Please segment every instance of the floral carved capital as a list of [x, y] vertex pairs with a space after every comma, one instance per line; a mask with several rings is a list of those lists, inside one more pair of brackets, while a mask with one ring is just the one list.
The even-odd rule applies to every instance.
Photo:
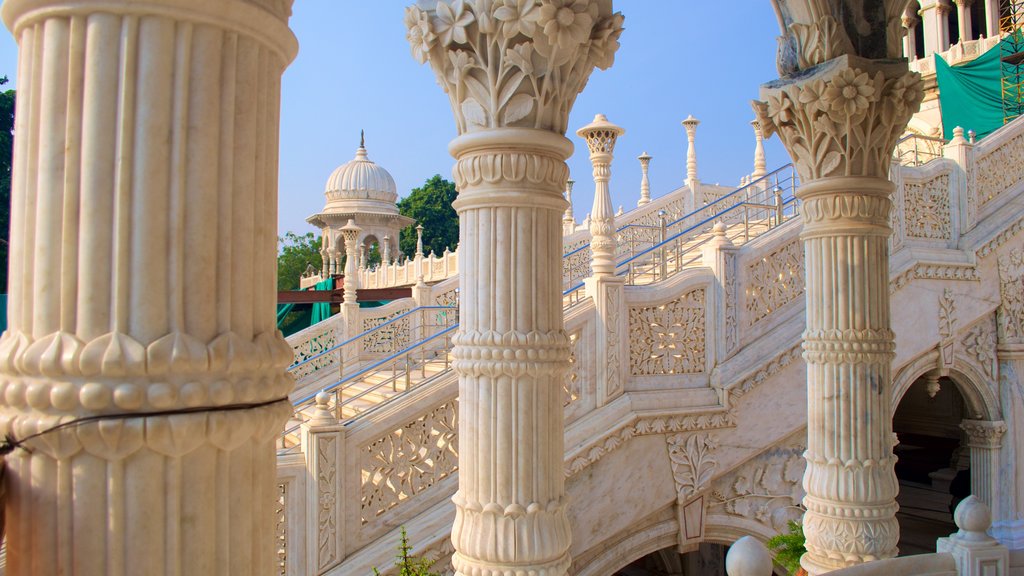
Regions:
[[567, 128], [568, 114], [576, 97], [584, 87], [594, 67], [606, 69], [612, 65], [622, 31], [624, 18], [621, 13], [611, 13], [611, 0], [437, 0], [433, 8], [426, 11], [415, 5], [406, 9], [405, 23], [414, 58], [421, 63], [429, 62], [445, 92], [449, 95], [459, 134], [500, 127], [523, 127], [550, 130], [563, 134]]
[[777, 133], [791, 155], [804, 182], [830, 177], [845, 176], [868, 176], [886, 178], [889, 167], [889, 160], [897, 140], [910, 118], [919, 108], [923, 95], [922, 83], [919, 74], [907, 71], [902, 65], [872, 66], [870, 62], [845, 57], [836, 60], [816, 73], [795, 81], [772, 84], [762, 87], [761, 96], [765, 101], [754, 101], [753, 107], [766, 138]]

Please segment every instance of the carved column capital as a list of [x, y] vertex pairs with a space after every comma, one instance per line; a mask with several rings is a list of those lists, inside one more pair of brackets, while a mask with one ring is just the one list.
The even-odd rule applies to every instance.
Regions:
[[574, 0], [495, 2], [484, 0], [439, 0], [433, 10], [425, 11], [415, 5], [406, 9], [405, 23], [414, 58], [421, 63], [429, 61], [442, 88], [449, 95], [459, 134], [502, 127], [527, 127], [565, 133], [568, 116], [576, 97], [585, 85], [593, 68], [606, 69], [612, 65], [624, 19], [621, 13], [612, 13], [610, 0]]
[[961, 423], [960, 428], [967, 434], [969, 446], [974, 448], [997, 449], [1001, 447], [1001, 440], [1007, 429], [1005, 422], [1001, 421], [965, 420]]
[[906, 64], [877, 63], [857, 57], [843, 56], [825, 64], [812, 74], [793, 79], [784, 79], [761, 87], [761, 101], [754, 101], [754, 110], [766, 138], [777, 133], [793, 157], [803, 182], [836, 176], [864, 176], [885, 178], [889, 168], [889, 160], [897, 140], [910, 118], [919, 108], [923, 95], [922, 84], [919, 74], [907, 71]]

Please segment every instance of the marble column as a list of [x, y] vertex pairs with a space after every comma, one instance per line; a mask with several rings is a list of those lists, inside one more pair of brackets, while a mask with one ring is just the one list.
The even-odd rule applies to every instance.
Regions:
[[571, 179], [567, 179], [565, 187], [565, 198], [567, 205], [562, 219], [563, 225], [563, 235], [567, 236], [573, 233], [576, 227], [576, 223], [574, 216], [572, 202], [572, 193], [575, 181]]
[[1000, 25], [999, 21], [1000, 15], [1000, 0], [985, 0], [986, 38], [995, 38], [1000, 36]]
[[[286, 398], [294, 383], [285, 371], [293, 354], [276, 329], [277, 174], [280, 78], [298, 48], [287, 24], [292, 2], [168, 0], [8, 0], [1, 15], [19, 44], [18, 105], [12, 186], [9, 326], [0, 341], [0, 433], [19, 439], [41, 433], [6, 457], [7, 575], [66, 574], [268, 574], [274, 571], [275, 440], [292, 410]], [[98, 418], [48, 433], [51, 426], [81, 418]]]
[[640, 198], [637, 205], [642, 206], [650, 203], [651, 199], [650, 193], [649, 166], [653, 157], [644, 152], [637, 158], [640, 163], [642, 174], [640, 189]]
[[952, 0], [937, 0], [935, 7], [935, 19], [934, 24], [936, 28], [936, 37], [937, 41], [936, 52], [944, 52], [950, 48], [951, 44], [951, 40], [949, 30], [949, 16], [954, 8]]
[[625, 130], [610, 123], [603, 114], [597, 114], [593, 122], [579, 129], [576, 133], [586, 140], [592, 165], [595, 191], [589, 228], [591, 233], [591, 277], [586, 280], [586, 293], [592, 296], [595, 303], [598, 340], [596, 347], [596, 387], [597, 405], [601, 407], [622, 394], [624, 388], [623, 358], [626, 354], [624, 344], [626, 330], [624, 308], [624, 293], [625, 277], [615, 275], [617, 246], [615, 217], [613, 213], [609, 185], [614, 149], [618, 137], [624, 134]]
[[754, 131], [755, 139], [754, 169], [751, 177], [755, 180], [767, 175], [767, 165], [763, 141], [763, 134], [759, 123], [756, 119], [750, 122]]
[[999, 480], [999, 451], [1001, 447], [1001, 440], [1007, 429], [1005, 422], [999, 421], [964, 420], [960, 427], [967, 435], [967, 445], [970, 450], [971, 492], [992, 509], [994, 517], [1001, 517], [995, 507], [994, 495], [1000, 491]]
[[950, 0], [920, 0], [921, 9], [919, 13], [922, 20], [922, 32], [924, 36], [925, 57], [930, 56], [935, 53], [944, 51], [949, 48], [948, 39], [948, 24], [947, 20]]
[[972, 20], [971, 7], [975, 0], [955, 0], [958, 18], [959, 41], [962, 43], [972, 39]]
[[[341, 306], [341, 312], [345, 321], [344, 336], [343, 340], [351, 339], [360, 334], [362, 330], [359, 305], [357, 299], [359, 284], [359, 273], [357, 261], [353, 255], [357, 253], [359, 240], [362, 230], [351, 218], [341, 230], [347, 257], [345, 263], [343, 281], [343, 302]], [[357, 364], [360, 353], [360, 342], [356, 341], [342, 348], [342, 367], [353, 367]]]
[[916, 55], [917, 46], [916, 42], [917, 26], [920, 22], [920, 18], [913, 5], [907, 7], [902, 17], [901, 22], [904, 29], [904, 55], [909, 61], [913, 61], [917, 59], [917, 53]]
[[682, 123], [686, 132], [688, 145], [686, 166], [687, 170], [686, 185], [693, 187], [699, 183], [697, 168], [697, 159], [695, 147], [695, 135], [697, 127], [700, 122], [690, 114]]
[[804, 342], [808, 392], [808, 435], [804, 526], [807, 550], [801, 564], [813, 575], [867, 561], [895, 556], [898, 531], [891, 414], [891, 364], [894, 353], [894, 337], [890, 326], [888, 237], [893, 184], [887, 179], [890, 158], [897, 139], [922, 100], [920, 76], [907, 71], [906, 62], [876, 61], [843, 54], [817, 66], [814, 70], [781, 79], [760, 89], [763, 102], [754, 105], [767, 136], [777, 132], [792, 156], [800, 176], [806, 275], [806, 328]]
[[510, 5], [473, 0], [461, 1], [439, 0], [429, 13], [417, 7], [407, 8], [405, 20], [414, 58], [430, 64], [451, 102], [459, 135], [448, 147], [456, 160], [453, 175], [460, 193], [454, 204], [460, 218], [460, 329], [454, 340], [454, 367], [459, 377], [459, 488], [454, 498], [456, 517], [452, 532], [455, 574], [481, 576], [508, 574], [563, 576], [569, 567], [571, 535], [564, 492], [562, 380], [568, 367], [569, 341], [564, 330], [561, 289], [562, 218], [566, 205], [563, 193], [572, 145], [564, 136], [571, 107], [594, 67], [611, 67], [622, 28], [622, 14], [612, 14], [610, 0]]
[[1014, 249], [1001, 254], [998, 259], [1001, 301], [997, 313], [997, 337], [998, 387], [1006, 429], [1006, 438], [1002, 443], [999, 458], [1000, 472], [999, 481], [1003, 488], [995, 496], [992, 535], [1009, 548], [1015, 550], [1024, 549], [1024, 484], [1019, 480], [1024, 472], [1024, 304], [1020, 297], [1020, 287], [1024, 279], [1024, 249]]

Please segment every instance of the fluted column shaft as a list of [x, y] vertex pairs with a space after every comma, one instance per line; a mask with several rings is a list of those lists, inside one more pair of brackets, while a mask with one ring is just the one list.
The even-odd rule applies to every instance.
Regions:
[[[293, 383], [284, 371], [293, 356], [274, 323], [280, 75], [297, 50], [287, 24], [291, 2], [148, 0], [115, 3], [93, 0], [8, 0], [1, 14], [19, 43], [19, 94], [12, 196], [9, 328], [0, 341], [0, 431], [20, 439], [78, 417], [106, 417], [41, 435], [7, 456], [7, 575], [88, 574], [270, 574], [274, 569], [275, 439], [290, 411], [285, 398]], [[190, 415], [145, 415], [183, 409], [198, 410]], [[250, 407], [224, 411], [232, 403]]]
[[567, 366], [569, 341], [564, 331], [560, 283], [561, 216], [565, 206], [561, 188], [568, 173], [564, 161], [572, 151], [566, 138], [544, 131], [509, 128], [459, 137], [450, 147], [457, 160], [454, 174], [460, 194], [455, 204], [460, 220], [459, 268], [463, 271], [459, 335], [455, 336], [454, 366], [460, 378], [460, 451], [460, 479], [453, 539], [457, 551], [454, 563], [458, 574], [500, 574], [497, 566], [512, 565], [544, 574], [564, 574], [569, 563], [570, 528], [564, 511], [562, 381]]
[[959, 40], [961, 43], [972, 39], [972, 16], [970, 8], [975, 0], [956, 0], [956, 7], [958, 15], [958, 24]]
[[803, 520], [807, 551], [801, 562], [812, 576], [861, 562], [896, 556], [899, 527], [895, 518], [897, 486], [891, 416], [891, 365], [895, 345], [890, 323], [888, 237], [893, 184], [887, 179], [890, 158], [897, 139], [922, 99], [921, 79], [903, 64], [880, 62], [844, 55], [820, 65], [815, 71], [762, 86], [761, 94], [768, 102], [754, 104], [764, 134], [778, 133], [793, 157], [800, 175], [806, 279], [806, 330], [804, 334], [804, 356], [807, 366], [808, 428], [807, 466], [803, 481], [806, 512]]

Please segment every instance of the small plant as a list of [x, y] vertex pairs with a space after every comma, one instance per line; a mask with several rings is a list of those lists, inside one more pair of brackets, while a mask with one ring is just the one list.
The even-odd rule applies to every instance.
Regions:
[[774, 555], [775, 562], [784, 568], [793, 576], [806, 574], [800, 566], [800, 558], [806, 552], [804, 535], [801, 522], [791, 521], [788, 524], [788, 532], [776, 535], [768, 540], [767, 545]]
[[[411, 547], [409, 546], [408, 539], [404, 525], [401, 529], [401, 535], [398, 549], [399, 553], [396, 557], [395, 566], [398, 570], [398, 576], [439, 576], [439, 574], [429, 571], [434, 562], [426, 559], [410, 556]], [[376, 567], [372, 569], [375, 576], [382, 576]]]

